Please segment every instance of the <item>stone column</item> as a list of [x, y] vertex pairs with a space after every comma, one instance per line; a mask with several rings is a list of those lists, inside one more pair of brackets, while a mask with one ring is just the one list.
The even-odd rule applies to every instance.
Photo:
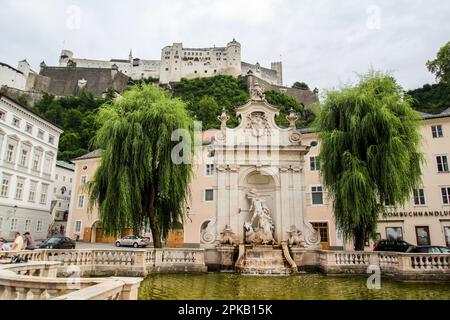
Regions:
[[227, 224], [230, 224], [229, 213], [229, 208], [227, 203], [229, 199], [229, 190], [226, 189], [226, 183], [227, 167], [224, 165], [217, 165], [217, 191], [216, 208], [217, 220], [216, 239], [219, 240], [221, 235], [220, 234], [223, 230]]
[[280, 242], [287, 238], [287, 234], [284, 234], [289, 227], [289, 218], [291, 214], [290, 209], [290, 202], [289, 179], [289, 169], [286, 165], [279, 168], [280, 182], [280, 191], [281, 195], [280, 198], [281, 204], [280, 209], [281, 207], [281, 212], [277, 212], [277, 223], [276, 228], [277, 232], [276, 233], [277, 241]]
[[[238, 184], [239, 174], [239, 166], [234, 165], [230, 167], [229, 174], [229, 208], [230, 224], [232, 229], [235, 234], [242, 234], [241, 229], [242, 231], [242, 225], [240, 225], [239, 204], [239, 188]], [[243, 242], [243, 237], [241, 237], [240, 242]]]
[[292, 194], [293, 208], [291, 224], [294, 225], [301, 230], [303, 230], [303, 219], [306, 214], [304, 207], [304, 203], [305, 199], [304, 196], [304, 192], [302, 188], [303, 173], [301, 167], [294, 167], [292, 170], [292, 179], [293, 187]]

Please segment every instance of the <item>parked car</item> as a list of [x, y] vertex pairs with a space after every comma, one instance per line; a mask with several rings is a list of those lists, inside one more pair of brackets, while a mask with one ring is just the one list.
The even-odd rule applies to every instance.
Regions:
[[411, 248], [406, 252], [409, 253], [450, 253], [450, 248], [442, 246], [419, 246], [417, 247]]
[[67, 237], [61, 236], [53, 236], [42, 242], [39, 246], [39, 248], [56, 249], [75, 249], [76, 245], [75, 241]]
[[415, 247], [415, 246], [403, 240], [379, 240], [374, 246], [373, 250], [376, 251], [380, 251], [399, 252], [406, 252], [411, 249]]
[[117, 240], [115, 244], [117, 247], [124, 246], [131, 246], [135, 248], [148, 246], [150, 243], [150, 238], [146, 237], [130, 235]]

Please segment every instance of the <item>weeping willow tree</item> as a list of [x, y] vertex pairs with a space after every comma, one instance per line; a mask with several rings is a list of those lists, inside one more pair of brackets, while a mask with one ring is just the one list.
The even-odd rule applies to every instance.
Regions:
[[385, 204], [396, 206], [404, 204], [409, 198], [413, 188], [420, 184], [422, 156], [419, 150], [420, 136], [418, 129], [420, 116], [411, 108], [412, 100], [407, 96], [403, 95], [402, 90], [392, 77], [380, 73], [372, 72], [362, 76], [358, 85], [341, 90], [328, 93], [315, 124], [321, 144], [320, 160], [323, 182], [333, 202], [336, 224], [344, 238], [354, 242], [355, 250], [364, 250], [365, 239], [374, 236], [380, 214], [385, 210]]
[[[166, 237], [169, 230], [178, 225], [182, 218], [184, 203], [187, 198], [188, 186], [191, 175], [191, 165], [189, 161], [192, 151], [191, 143], [193, 123], [186, 110], [185, 104], [181, 100], [172, 98], [155, 85], [143, 84], [133, 87], [124, 93], [123, 97], [101, 107], [98, 116], [99, 128], [94, 139], [94, 146], [103, 150], [101, 163], [96, 172], [94, 178], [88, 186], [90, 208], [97, 206], [102, 227], [108, 235], [118, 235], [124, 227], [132, 227], [135, 233], [139, 232], [144, 225], [150, 225], [154, 246], [162, 247], [161, 239]], [[184, 139], [172, 139], [173, 132], [181, 132], [177, 129], [184, 129]], [[180, 150], [180, 152], [172, 157], [173, 150]], [[180, 161], [180, 157], [186, 161]]]

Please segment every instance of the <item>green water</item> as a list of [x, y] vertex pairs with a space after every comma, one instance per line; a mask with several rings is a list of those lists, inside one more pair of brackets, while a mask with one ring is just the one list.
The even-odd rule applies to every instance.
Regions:
[[368, 289], [366, 283], [368, 277], [360, 276], [326, 276], [322, 274], [311, 273], [292, 276], [250, 276], [231, 273], [208, 273], [206, 274], [164, 274], [148, 276], [141, 285], [139, 292], [139, 299], [148, 300], [152, 299], [159, 300], [195, 300], [199, 299], [210, 300], [273, 300], [277, 299], [300, 300], [359, 299], [367, 300], [378, 299], [398, 299], [402, 300], [413, 299], [429, 300], [440, 299], [450, 300], [450, 283], [438, 283], [430, 284], [406, 282], [398, 282], [393, 280], [381, 279], [381, 289]]

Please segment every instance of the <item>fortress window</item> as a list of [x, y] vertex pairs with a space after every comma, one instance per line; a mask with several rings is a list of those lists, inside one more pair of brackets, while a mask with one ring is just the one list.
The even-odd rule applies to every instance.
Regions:
[[207, 70], [203, 71], [206, 73], [207, 73]]
[[194, 72], [196, 75], [197, 71], [197, 70], [195, 70]]
[[214, 73], [218, 72], [216, 71], [218, 70], [214, 69]]
[[169, 69], [170, 68], [165, 68], [165, 71], [168, 71]]

